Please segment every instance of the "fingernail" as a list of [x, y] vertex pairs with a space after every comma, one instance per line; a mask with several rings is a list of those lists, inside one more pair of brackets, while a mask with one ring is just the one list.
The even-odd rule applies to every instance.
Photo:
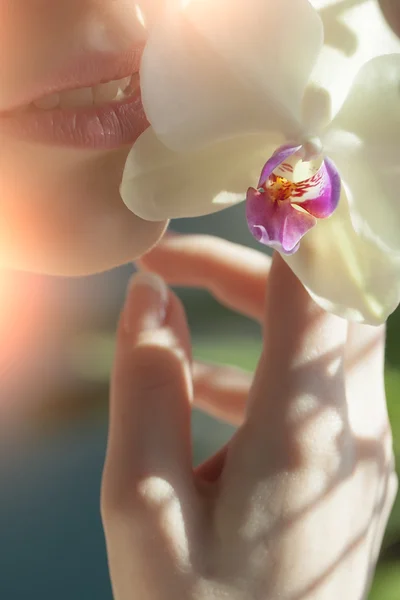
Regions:
[[[133, 275], [128, 286], [128, 289], [124, 312], [124, 322], [125, 330], [129, 333], [133, 332], [140, 321], [141, 330], [152, 330], [160, 328], [165, 322], [168, 304], [169, 295], [167, 286], [162, 278], [154, 273], [141, 271]], [[142, 314], [137, 314], [139, 310]]]
[[181, 235], [180, 232], [178, 232], [172, 229], [168, 228], [164, 235], [164, 238], [168, 238], [177, 237]]

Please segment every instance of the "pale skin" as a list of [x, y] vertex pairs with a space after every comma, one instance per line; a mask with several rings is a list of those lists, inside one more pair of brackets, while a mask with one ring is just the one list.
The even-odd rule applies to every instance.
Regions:
[[[115, 150], [76, 150], [25, 142], [2, 132], [0, 128], [0, 268], [10, 268], [62, 275], [80, 275], [107, 270], [136, 258], [157, 242], [165, 230], [166, 222], [154, 223], [143, 221], [127, 209], [120, 197], [119, 187], [130, 146], [124, 146]], [[76, 57], [84, 57], [93, 50], [118, 55], [134, 45], [145, 43], [146, 35], [137, 19], [134, 0], [0, 0], [0, 119], [3, 112], [13, 107], [24, 89], [53, 74]], [[389, 24], [400, 34], [400, 7], [397, 0], [379, 0]], [[143, 0], [142, 4], [154, 15], [164, 0]], [[148, 125], [144, 120], [137, 128], [138, 137]]]
[[[192, 363], [190, 336], [182, 304], [161, 279], [148, 274], [135, 276], [118, 327], [117, 348], [111, 391], [109, 440], [102, 489], [102, 513], [115, 600], [215, 600], [223, 598], [238, 600], [365, 600], [397, 488], [383, 378], [385, 329], [352, 324], [321, 311], [278, 255], [273, 262], [262, 254], [209, 236], [175, 236], [165, 238], [158, 247], [141, 259], [141, 268], [159, 274], [167, 283], [207, 288], [222, 303], [262, 324], [263, 349], [254, 377], [232, 368]], [[190, 416], [192, 404], [239, 426], [228, 445], [198, 469], [192, 467]]]
[[[182, 306], [169, 291], [165, 320], [155, 322], [161, 294], [139, 279], [131, 290], [118, 332], [118, 347], [112, 386], [110, 436], [102, 494], [102, 508], [115, 600], [192, 599], [344, 599], [364, 598], [396, 491], [390, 432], [383, 389], [383, 330], [350, 325], [320, 311], [278, 257], [271, 271], [268, 260], [251, 251], [228, 246], [222, 240], [180, 239], [166, 241], [143, 259], [142, 266], [162, 275], [169, 283], [207, 287], [225, 304], [264, 324], [264, 350], [253, 382], [248, 375], [229, 368], [195, 364], [191, 372], [190, 341]], [[110, 151], [62, 150], [1, 136], [0, 143], [0, 266], [56, 274], [84, 274], [105, 270], [138, 257], [161, 238], [167, 223], [151, 223], [140, 220], [123, 205], [118, 189], [129, 146]], [[0, 0], [0, 112], [9, 107], [23, 87], [67, 61], [74, 50], [81, 55], [95, 47], [120, 54], [140, 37], [132, 1], [119, 0]], [[194, 471], [191, 462], [189, 416], [192, 403], [240, 427], [228, 448]], [[381, 5], [393, 29], [399, 33], [399, 7], [395, 0], [381, 0]]]
[[[24, 90], [45, 79], [55, 77], [59, 71], [76, 59], [84, 59], [94, 52], [106, 56], [118, 56], [134, 47], [144, 46], [146, 35], [137, 18], [134, 1], [129, 0], [0, 0], [0, 268], [12, 268], [59, 275], [83, 275], [106, 270], [130, 261], [149, 249], [163, 234], [166, 222], [152, 223], [141, 220], [129, 210], [121, 200], [119, 188], [125, 163], [131, 144], [111, 150], [65, 148], [21, 139], [2, 130], [1, 121], [3, 112], [15, 107]], [[147, 128], [148, 123], [144, 120], [137, 123], [136, 139]]]

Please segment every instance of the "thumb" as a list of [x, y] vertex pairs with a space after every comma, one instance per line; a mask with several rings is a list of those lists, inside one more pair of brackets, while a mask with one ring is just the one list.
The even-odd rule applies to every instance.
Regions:
[[[178, 299], [167, 287], [161, 278], [151, 273], [139, 273], [133, 277], [118, 328], [116, 353], [111, 386], [109, 435], [102, 489], [102, 510], [121, 508], [121, 504], [135, 502], [136, 495], [144, 482], [147, 495], [158, 497], [161, 489], [181, 493], [190, 480], [192, 471], [190, 428], [190, 404], [192, 393], [190, 370], [190, 347], [189, 334], [183, 307]], [[145, 486], [154, 481], [157, 489], [152, 490]]]
[[310, 456], [321, 454], [323, 448], [335, 446], [337, 434], [347, 423], [345, 400], [344, 375], [344, 356], [348, 326], [345, 320], [327, 313], [317, 305], [280, 255], [275, 253], [268, 281], [264, 316], [263, 348], [250, 393], [245, 420], [231, 446], [227, 467], [244, 477], [257, 481], [278, 464], [281, 468], [306, 463]]
[[[343, 369], [344, 351], [347, 334], [347, 322], [324, 311], [316, 304], [279, 254], [275, 253], [267, 285], [264, 319], [263, 348], [249, 397], [246, 418], [231, 442], [224, 469], [224, 486], [220, 496], [222, 512], [233, 497], [240, 531], [244, 528], [245, 522], [264, 523], [267, 530], [278, 532], [291, 521], [286, 519], [288, 514], [299, 514], [315, 495], [317, 482], [320, 486], [330, 485], [342, 458], [338, 443], [347, 425]], [[276, 506], [278, 510], [270, 511], [270, 506]]]
[[276, 401], [275, 410], [280, 406], [285, 411], [285, 403], [300, 395], [330, 399], [335, 388], [333, 380], [337, 381], [341, 388], [343, 383], [343, 361], [348, 329], [347, 321], [323, 310], [313, 299], [279, 254], [275, 252], [267, 290], [264, 322], [263, 343], [263, 350], [258, 367], [252, 397], [252, 405], [257, 414], [259, 406], [261, 411], [266, 407], [265, 397], [267, 389], [271, 402]]

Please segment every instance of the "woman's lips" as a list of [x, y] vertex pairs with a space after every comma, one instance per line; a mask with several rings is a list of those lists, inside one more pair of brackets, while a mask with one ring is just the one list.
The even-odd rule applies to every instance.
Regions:
[[65, 109], [59, 108], [52, 110], [35, 110], [17, 113], [0, 119], [0, 136], [4, 134], [27, 141], [66, 147], [89, 149], [115, 149], [125, 145], [133, 144], [140, 135], [149, 125], [145, 116], [141, 100], [140, 89], [135, 94], [122, 102], [116, 102], [98, 106]]
[[5, 113], [9, 113], [17, 110], [22, 106], [27, 105], [44, 96], [58, 92], [82, 88], [91, 87], [104, 82], [118, 80], [132, 75], [139, 72], [144, 45], [140, 44], [120, 54], [88, 53], [68, 61], [63, 64], [54, 66], [45, 74], [31, 74], [29, 82], [25, 75], [19, 87], [12, 92], [7, 89], [7, 83], [3, 83], [3, 87], [0, 91], [0, 97], [11, 94], [12, 98], [1, 102], [0, 117]]
[[133, 144], [139, 136], [148, 126], [141, 101], [140, 86], [133, 90], [125, 100], [111, 101], [104, 104], [80, 107], [56, 108], [48, 110], [31, 107], [26, 110], [17, 110], [22, 103], [31, 103], [44, 96], [57, 92], [95, 86], [104, 82], [117, 80], [138, 74], [143, 46], [132, 49], [119, 56], [99, 54], [83, 57], [60, 69], [45, 81], [35, 83], [31, 91], [24, 91], [27, 95], [24, 100], [20, 98], [16, 109], [12, 109], [0, 115], [0, 136], [7, 135], [27, 141], [66, 147], [89, 149], [115, 149], [124, 145]]

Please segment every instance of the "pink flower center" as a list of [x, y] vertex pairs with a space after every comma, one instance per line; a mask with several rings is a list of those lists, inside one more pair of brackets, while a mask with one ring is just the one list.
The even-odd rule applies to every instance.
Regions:
[[319, 219], [328, 218], [335, 210], [339, 202], [341, 187], [340, 177], [336, 168], [331, 160], [314, 151], [313, 155], [307, 147], [286, 145], [279, 148], [264, 165], [257, 188], [249, 188], [247, 192], [247, 204], [246, 211], [249, 228], [256, 239], [262, 243], [278, 250], [285, 254], [292, 254], [298, 250], [302, 237], [316, 225]]

